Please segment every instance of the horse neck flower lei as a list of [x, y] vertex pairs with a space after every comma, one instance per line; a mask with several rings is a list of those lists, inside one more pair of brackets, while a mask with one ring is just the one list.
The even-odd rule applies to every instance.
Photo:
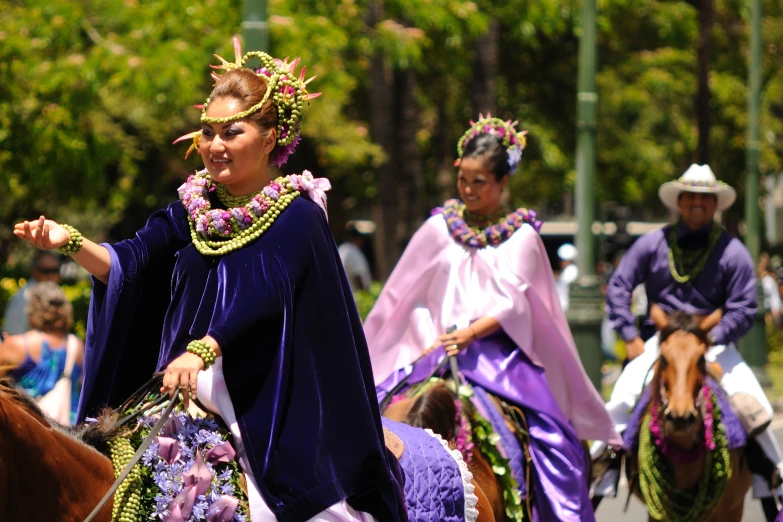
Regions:
[[716, 400], [709, 389], [708, 385], [704, 382], [699, 394], [699, 401], [704, 403], [704, 441], [691, 450], [685, 450], [669, 444], [661, 432], [660, 413], [662, 406], [659, 402], [651, 405], [649, 429], [655, 446], [661, 450], [662, 454], [674, 462], [692, 462], [703, 456], [704, 451], [715, 451], [715, 420]]
[[[310, 190], [316, 180], [308, 170], [299, 175], [294, 174], [277, 178], [257, 193], [250, 196], [246, 203], [225, 209], [212, 208], [210, 193], [217, 190], [217, 185], [205, 170], [190, 176], [178, 190], [181, 201], [188, 214], [192, 240], [199, 252], [205, 255], [223, 255], [249, 244], [266, 232], [287, 206], [304, 190]], [[248, 197], [231, 197], [222, 189], [217, 195], [228, 204], [244, 202]]]
[[[651, 517], [657, 520], [705, 520], [716, 507], [732, 474], [732, 469], [727, 437], [724, 426], [719, 423], [721, 414], [717, 399], [705, 383], [700, 392], [700, 398], [704, 405], [704, 442], [691, 450], [692, 454], [669, 445], [661, 433], [659, 411], [661, 407], [660, 402], [653, 402], [644, 418], [650, 429], [640, 429], [638, 451], [639, 473], [639, 486]], [[703, 456], [704, 461], [702, 474], [697, 483], [688, 491], [678, 487], [674, 477], [670, 462], [682, 462], [689, 463]]]
[[464, 217], [466, 207], [464, 203], [455, 198], [445, 202], [443, 207], [435, 208], [431, 215], [442, 214], [447, 224], [450, 234], [455, 240], [468, 247], [483, 248], [489, 245], [498, 245], [511, 237], [513, 233], [526, 223], [532, 226], [539, 233], [543, 222], [536, 220], [536, 211], [521, 208], [514, 211], [503, 218], [497, 223], [481, 229], [476, 229], [469, 226]]
[[468, 416], [463, 410], [463, 403], [461, 398], [456, 398], [454, 401], [456, 411], [455, 420], [455, 426], [457, 430], [454, 442], [456, 449], [461, 453], [466, 464], [471, 465], [473, 448], [474, 447], [472, 430]]

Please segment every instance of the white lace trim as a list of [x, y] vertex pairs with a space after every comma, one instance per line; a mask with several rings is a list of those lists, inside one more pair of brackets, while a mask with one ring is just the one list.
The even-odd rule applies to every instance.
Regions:
[[459, 450], [449, 448], [448, 444], [440, 435], [436, 434], [430, 429], [423, 430], [439, 441], [444, 448], [452, 457], [457, 462], [460, 472], [464, 490], [464, 510], [465, 522], [476, 522], [479, 513], [477, 509], [478, 498], [474, 493], [475, 487], [472, 483], [473, 475], [468, 469]]

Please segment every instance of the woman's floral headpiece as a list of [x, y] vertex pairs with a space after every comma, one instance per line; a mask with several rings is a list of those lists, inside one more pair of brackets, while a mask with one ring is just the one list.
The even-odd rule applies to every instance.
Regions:
[[[266, 53], [258, 51], [252, 51], [242, 54], [241, 45], [238, 38], [234, 37], [235, 62], [229, 62], [218, 55], [214, 55], [223, 63], [218, 66], [212, 65], [211, 68], [228, 70], [244, 68], [251, 71], [266, 82], [268, 87], [262, 100], [247, 110], [226, 118], [210, 118], [205, 114], [210, 101], [209, 97], [204, 104], [195, 107], [202, 109], [201, 123], [225, 123], [246, 118], [261, 109], [270, 97], [277, 110], [278, 119], [277, 130], [277, 143], [270, 155], [270, 162], [278, 167], [284, 165], [299, 143], [304, 103], [321, 95], [321, 93], [308, 93], [306, 87], [316, 76], [305, 81], [306, 67], [302, 67], [297, 79], [295, 71], [299, 63], [299, 57], [288, 64], [288, 58], [281, 60], [272, 57]], [[192, 151], [198, 148], [201, 130], [183, 136], [174, 141], [175, 143], [192, 138], [193, 142], [185, 155], [186, 159]], [[252, 58], [257, 58], [261, 63], [261, 68], [253, 69], [245, 67], [246, 62]], [[213, 72], [212, 76], [217, 82], [220, 76]]]
[[454, 166], [459, 166], [463, 155], [463, 148], [466, 143], [481, 134], [495, 134], [502, 138], [502, 142], [507, 151], [507, 160], [510, 170], [510, 175], [515, 172], [522, 156], [522, 153], [526, 145], [526, 137], [527, 131], [516, 132], [515, 126], [519, 123], [516, 121], [504, 121], [498, 118], [493, 118], [490, 113], [485, 117], [481, 113], [478, 122], [470, 121], [471, 126], [460, 139], [457, 146], [458, 154], [459, 158], [455, 161]]

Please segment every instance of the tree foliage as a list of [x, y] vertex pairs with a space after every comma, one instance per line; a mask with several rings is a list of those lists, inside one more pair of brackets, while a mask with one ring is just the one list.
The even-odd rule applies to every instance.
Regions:
[[[240, 31], [242, 0], [204, 0], [194, 3], [165, 0], [26, 1], [0, 0], [0, 211], [0, 262], [8, 253], [10, 223], [43, 212], [69, 220], [92, 236], [123, 238], [141, 225], [151, 210], [170, 201], [184, 176], [198, 166], [198, 160], [182, 161], [184, 147], [170, 146], [174, 138], [197, 127], [199, 112], [189, 107], [203, 101], [211, 85], [208, 67], [212, 53], [232, 56], [230, 37]], [[269, 0], [271, 53], [280, 56], [301, 56], [310, 73], [319, 75], [312, 88], [325, 93], [307, 109], [303, 146], [285, 171], [308, 169], [333, 179], [332, 206], [338, 223], [348, 217], [367, 216], [379, 197], [378, 171], [387, 161], [409, 170], [411, 157], [396, 161], [371, 133], [374, 60], [382, 60], [397, 86], [404, 85], [416, 106], [416, 128], [412, 136], [395, 134], [393, 140], [415, 139], [417, 176], [414, 193], [428, 206], [435, 206], [451, 189], [456, 141], [472, 117], [471, 78], [478, 43], [493, 20], [499, 21], [498, 75], [494, 84], [498, 116], [520, 120], [520, 127], [531, 131], [521, 169], [511, 182], [511, 204], [537, 207], [546, 215], [557, 215], [574, 181], [576, 84], [580, 1], [564, 0]], [[600, 201], [617, 201], [633, 206], [638, 218], [660, 215], [657, 186], [681, 174], [696, 157], [698, 130], [696, 118], [698, 2], [667, 0], [599, 0], [599, 91], [597, 196]], [[748, 35], [746, 3], [735, 0], [715, 0], [711, 69], [711, 164], [718, 176], [742, 190], [745, 167]], [[762, 173], [783, 170], [783, 52], [783, 7], [773, 0], [764, 4], [764, 83], [762, 122]], [[742, 215], [741, 194], [733, 215]], [[414, 183], [396, 171], [402, 185]], [[381, 18], [370, 15], [381, 6]]]

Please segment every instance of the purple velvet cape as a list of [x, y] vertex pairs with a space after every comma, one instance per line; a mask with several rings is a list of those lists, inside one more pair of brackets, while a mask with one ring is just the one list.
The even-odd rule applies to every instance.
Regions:
[[241, 430], [250, 465], [265, 501], [280, 521], [304, 521], [346, 498], [354, 509], [368, 512], [381, 521], [407, 520], [397, 460], [385, 449], [370, 361], [361, 323], [329, 228], [322, 210], [306, 197], [299, 197], [283, 212], [270, 229], [252, 244], [223, 256], [201, 256], [192, 244], [185, 210], [179, 201], [155, 213], [134, 238], [108, 246], [112, 264], [108, 285], [95, 281], [87, 329], [84, 382], [78, 416], [96, 415], [103, 406], [116, 407], [138, 387], [184, 352], [189, 341], [211, 334], [221, 346], [226, 383]]

